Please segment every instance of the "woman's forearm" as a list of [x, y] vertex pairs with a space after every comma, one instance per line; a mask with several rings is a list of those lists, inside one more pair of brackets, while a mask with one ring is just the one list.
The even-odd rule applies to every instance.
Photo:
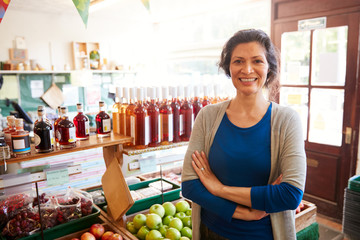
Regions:
[[234, 215], [233, 213], [233, 218], [239, 219], [247, 221], [259, 220], [268, 215], [265, 211], [261, 211], [249, 208], [249, 207], [238, 205], [235, 210]]
[[216, 191], [214, 194], [215, 195], [222, 198], [226, 199], [251, 208], [252, 207], [251, 202], [251, 188], [249, 187], [232, 187], [223, 185], [223, 187]]

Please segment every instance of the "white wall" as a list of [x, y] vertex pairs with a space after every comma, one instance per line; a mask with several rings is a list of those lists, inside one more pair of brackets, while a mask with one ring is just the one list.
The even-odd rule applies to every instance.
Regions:
[[[52, 48], [52, 61], [57, 70], [63, 70], [65, 63], [72, 65], [72, 53], [71, 42], [76, 41], [99, 42], [101, 50], [102, 57], [106, 57], [110, 61], [115, 61], [119, 64], [132, 62], [141, 57], [144, 50], [151, 49], [152, 29], [152, 24], [150, 20], [149, 14], [140, 1], [126, 1], [126, 3], [117, 4], [108, 11], [102, 10], [98, 12], [90, 13], [87, 30], [85, 27], [75, 7], [71, 6], [66, 13], [52, 14], [40, 12], [36, 12], [12, 10], [10, 5], [0, 26], [0, 61], [5, 61], [9, 59], [9, 48], [14, 47], [13, 42], [16, 36], [20, 36], [25, 37], [28, 51], [29, 59], [35, 59], [46, 69], [50, 69], [50, 43]], [[135, 16], [143, 16], [139, 19]]]

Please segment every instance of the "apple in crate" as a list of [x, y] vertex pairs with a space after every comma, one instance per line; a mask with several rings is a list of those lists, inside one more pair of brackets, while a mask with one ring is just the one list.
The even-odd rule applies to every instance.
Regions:
[[153, 213], [159, 215], [161, 218], [164, 217], [165, 213], [165, 211], [164, 207], [160, 204], [154, 204], [150, 207], [149, 212], [149, 213]]
[[123, 240], [123, 238], [120, 234], [116, 233], [112, 235], [109, 239], [110, 240]]
[[151, 213], [147, 215], [146, 221], [146, 225], [149, 229], [153, 230], [152, 229], [158, 230], [161, 227], [162, 223], [162, 219], [159, 215], [152, 213]]
[[94, 223], [96, 224], [93, 224], [90, 228], [89, 232], [94, 235], [96, 239], [100, 239], [104, 233], [105, 231], [105, 229], [103, 225], [98, 223]]
[[178, 212], [185, 212], [190, 209], [190, 205], [187, 201], [183, 200], [180, 201], [175, 204], [176, 210]]
[[80, 239], [83, 240], [96, 240], [95, 236], [89, 232], [86, 232], [82, 234]]
[[107, 231], [102, 235], [101, 240], [109, 240], [111, 236], [112, 237], [114, 234], [114, 232], [110, 231]]
[[176, 208], [174, 204], [170, 202], [165, 202], [161, 205], [164, 207], [165, 211], [165, 216], [174, 216], [176, 212]]
[[134, 217], [133, 221], [133, 225], [134, 223], [135, 228], [139, 230], [140, 228], [146, 224], [146, 221], [147, 217], [143, 214], [138, 214]]

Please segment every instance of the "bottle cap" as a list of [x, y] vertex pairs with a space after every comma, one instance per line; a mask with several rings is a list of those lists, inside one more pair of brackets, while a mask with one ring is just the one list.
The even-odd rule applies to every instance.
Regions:
[[209, 96], [209, 90], [208, 85], [205, 85], [203, 86], [204, 96]]
[[135, 100], [136, 96], [135, 98], [135, 88], [133, 87], [132, 86], [129, 90], [130, 95], [130, 99]]
[[67, 113], [67, 107], [61, 107], [61, 114], [64, 115]]
[[198, 85], [195, 85], [194, 88], [194, 97], [200, 97], [200, 90]]
[[78, 111], [82, 111], [83, 110], [83, 106], [82, 103], [77, 103], [77, 109]]
[[120, 100], [122, 96], [121, 97], [122, 93], [121, 95], [122, 91], [122, 88], [120, 87], [116, 87], [116, 97]]
[[183, 97], [184, 95], [184, 86], [180, 85], [177, 87], [177, 93], [179, 97]]
[[167, 86], [166, 87], [162, 87], [162, 98], [164, 99], [168, 99], [169, 94], [169, 90]]
[[191, 87], [190, 86], [186, 86], [184, 90], [184, 97], [189, 98], [191, 97]]
[[139, 101], [143, 101], [144, 99], [144, 89], [142, 88], [137, 88], [137, 98]]
[[10, 115], [6, 117], [7, 121], [9, 121], [9, 119], [15, 119], [15, 116], [11, 115]]
[[129, 98], [129, 88], [127, 87], [123, 87], [123, 96], [122, 94], [123, 98], [125, 98], [127, 101]]
[[170, 96], [171, 94], [172, 98], [177, 98], [178, 96], [177, 92], [178, 88], [174, 86], [172, 87], [170, 87], [170, 92], [171, 90]]
[[161, 99], [161, 87], [156, 87], [156, 97], [157, 99]]
[[43, 106], [38, 106], [38, 111], [37, 109], [38, 115], [38, 116], [42, 116], [45, 115], [45, 107]]
[[23, 127], [23, 119], [22, 118], [19, 118], [15, 119], [15, 125], [18, 129], [18, 127]]
[[150, 87], [148, 88], [149, 92], [148, 90], [150, 98], [151, 99], [155, 99], [156, 97], [156, 88], [154, 87]]

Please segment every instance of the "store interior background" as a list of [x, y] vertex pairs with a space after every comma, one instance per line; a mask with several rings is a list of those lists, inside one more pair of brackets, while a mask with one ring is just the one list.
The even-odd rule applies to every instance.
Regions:
[[[12, 0], [0, 26], [0, 61], [5, 61], [9, 59], [9, 48], [13, 48], [15, 38], [20, 36], [25, 38], [29, 59], [34, 59], [47, 70], [51, 69], [52, 64], [56, 70], [63, 71], [66, 64], [73, 66], [71, 43], [75, 41], [82, 42], [100, 42], [100, 58], [107, 58], [109, 70], [116, 65], [121, 65], [126, 70], [137, 72], [136, 76], [124, 80], [124, 84], [138, 86], [193, 84], [220, 84], [225, 94], [229, 95], [233, 94], [231, 83], [218, 69], [217, 64], [221, 50], [226, 40], [237, 30], [248, 28], [259, 28], [270, 34], [271, 22], [271, 0], [150, 0], [150, 11], [146, 9], [140, 0], [105, 0], [110, 4], [96, 10], [90, 10], [87, 28], [83, 23], [74, 5], [72, 0], [39, 0], [35, 1], [19, 0]], [[360, 174], [360, 150], [358, 156], [356, 174]], [[100, 159], [102, 153], [94, 152]], [[109, 91], [115, 87], [110, 85]]]

